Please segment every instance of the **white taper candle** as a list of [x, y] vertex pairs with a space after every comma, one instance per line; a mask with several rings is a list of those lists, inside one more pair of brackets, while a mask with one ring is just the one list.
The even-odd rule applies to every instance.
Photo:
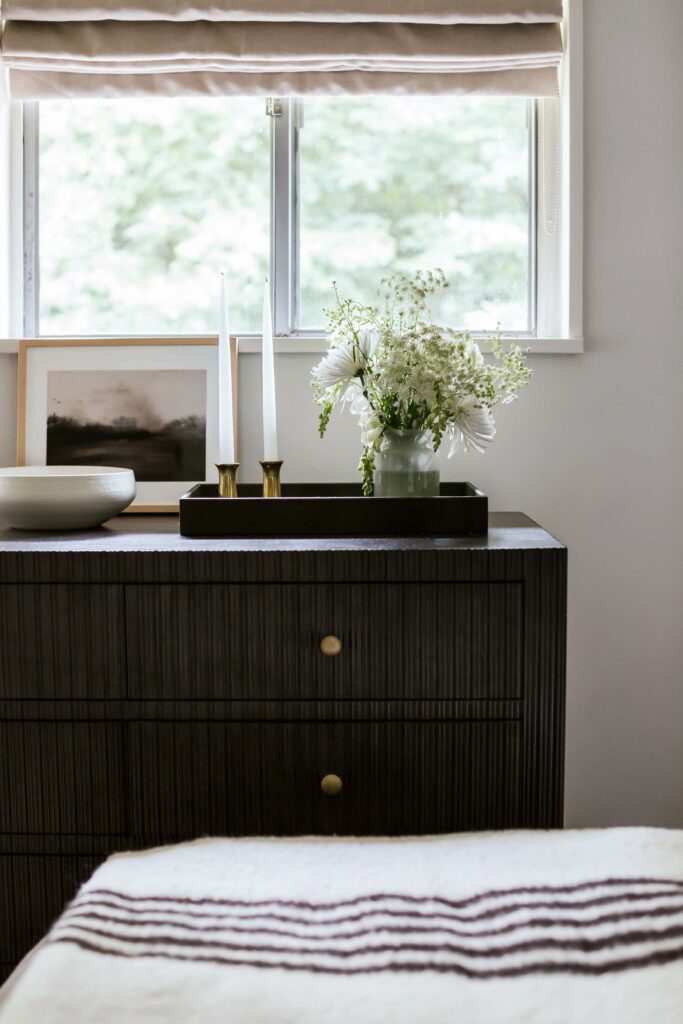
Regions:
[[220, 284], [219, 354], [218, 365], [219, 406], [219, 461], [223, 464], [235, 464], [232, 364], [229, 323], [229, 309], [226, 274], [222, 271], [219, 278]]
[[262, 354], [263, 434], [263, 460], [268, 461], [278, 461], [278, 453], [276, 417], [276, 403], [272, 315], [269, 283], [266, 279], [264, 290], [263, 309]]

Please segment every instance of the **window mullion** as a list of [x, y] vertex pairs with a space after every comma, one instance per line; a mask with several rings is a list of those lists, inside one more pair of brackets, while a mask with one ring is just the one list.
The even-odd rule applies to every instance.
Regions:
[[293, 332], [296, 318], [296, 297], [295, 293], [297, 273], [296, 260], [295, 229], [296, 222], [297, 134], [296, 101], [291, 99], [277, 99], [269, 102], [268, 111], [271, 119], [271, 284], [275, 331], [276, 335], [287, 336]]
[[24, 103], [23, 118], [23, 261], [24, 268], [23, 309], [23, 335], [28, 338], [37, 337], [39, 332], [39, 193], [38, 189], [39, 173], [39, 107], [37, 102]]
[[3, 91], [0, 82], [0, 347], [4, 341], [23, 337], [24, 268], [23, 235], [23, 104], [19, 101], [10, 99]]

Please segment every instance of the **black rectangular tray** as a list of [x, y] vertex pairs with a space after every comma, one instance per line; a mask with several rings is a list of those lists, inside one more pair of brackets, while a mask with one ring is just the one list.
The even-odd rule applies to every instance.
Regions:
[[179, 499], [180, 533], [186, 536], [201, 537], [215, 536], [240, 538], [255, 537], [312, 537], [447, 536], [486, 534], [488, 526], [488, 497], [470, 483], [442, 483], [440, 497], [394, 498], [363, 497], [360, 484], [282, 484], [282, 497], [264, 499], [258, 484], [240, 484], [238, 498], [219, 498], [217, 484], [197, 484]]

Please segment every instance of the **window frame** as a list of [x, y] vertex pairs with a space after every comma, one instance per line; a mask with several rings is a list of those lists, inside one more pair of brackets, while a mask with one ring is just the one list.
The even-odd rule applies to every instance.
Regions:
[[[320, 338], [325, 336], [324, 326], [303, 329], [299, 324], [300, 300], [300, 133], [304, 129], [305, 101], [292, 97], [272, 97], [265, 101], [264, 115], [270, 119], [270, 273], [275, 335], [282, 341]], [[28, 338], [43, 336], [40, 331], [40, 194], [39, 185], [40, 163], [40, 103], [28, 102], [23, 105], [23, 263], [24, 270], [23, 335]], [[529, 330], [506, 332], [506, 337], [527, 342], [534, 340], [536, 336], [539, 253], [537, 224], [539, 195], [538, 184], [538, 101], [529, 100], [527, 104], [529, 209], [528, 236], [528, 289], [527, 302]], [[543, 249], [544, 260], [555, 260], [556, 237], [547, 239]], [[485, 331], [472, 331], [473, 336], [484, 337]]]
[[[300, 132], [305, 130], [305, 101], [295, 98], [277, 97], [267, 101], [267, 108], [271, 121], [271, 272], [273, 284], [274, 333], [282, 340], [318, 339], [324, 335], [324, 328], [302, 328], [299, 323], [300, 275], [299, 253], [300, 249]], [[530, 342], [536, 339], [538, 261], [537, 224], [537, 101], [527, 101], [529, 138], [528, 159], [529, 172], [528, 281], [528, 312], [530, 328], [526, 331], [506, 332], [506, 337]], [[474, 337], [485, 337], [486, 331], [471, 331]], [[553, 243], [546, 243], [546, 257], [552, 253]]]
[[[526, 342], [533, 353], [572, 354], [583, 351], [582, 309], [583, 183], [583, 83], [582, 78], [583, 0], [566, 0], [565, 47], [560, 100], [536, 100], [530, 162], [536, 202], [530, 204], [530, 235], [535, 241], [534, 273], [530, 274], [531, 307], [536, 333], [512, 332], [504, 336]], [[3, 288], [8, 296], [9, 314], [0, 328], [0, 337], [35, 337], [38, 324], [39, 268], [37, 259], [39, 240], [38, 181], [38, 103], [4, 102], [5, 114], [0, 144], [8, 159], [0, 171], [0, 192], [4, 189], [9, 205], [9, 241], [2, 259]], [[267, 100], [271, 117], [271, 284], [276, 338], [280, 352], [318, 352], [326, 347], [326, 338], [320, 330], [297, 330], [298, 255], [294, 240], [300, 218], [297, 191], [299, 155], [298, 134], [302, 124], [302, 105], [299, 100]], [[551, 145], [556, 152], [556, 162], [540, 152], [539, 131], [541, 104], [554, 104], [557, 116]], [[555, 174], [557, 179], [558, 224], [555, 232], [549, 235], [542, 226], [537, 197], [555, 187]], [[245, 334], [243, 350], [259, 350], [260, 336]], [[13, 347], [0, 342], [0, 351], [10, 351]], [[552, 181], [542, 179], [543, 173], [554, 176]]]

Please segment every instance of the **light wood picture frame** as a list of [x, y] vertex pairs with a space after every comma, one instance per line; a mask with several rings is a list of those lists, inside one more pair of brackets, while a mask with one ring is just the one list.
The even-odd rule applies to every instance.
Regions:
[[[216, 336], [198, 337], [63, 339], [24, 339], [19, 342], [17, 424], [17, 465], [75, 464], [118, 465], [135, 470], [138, 495], [127, 512], [177, 513], [179, 496], [196, 482], [217, 481], [218, 441], [218, 340]], [[234, 429], [236, 449], [238, 416], [238, 340], [231, 337], [231, 354]]]

